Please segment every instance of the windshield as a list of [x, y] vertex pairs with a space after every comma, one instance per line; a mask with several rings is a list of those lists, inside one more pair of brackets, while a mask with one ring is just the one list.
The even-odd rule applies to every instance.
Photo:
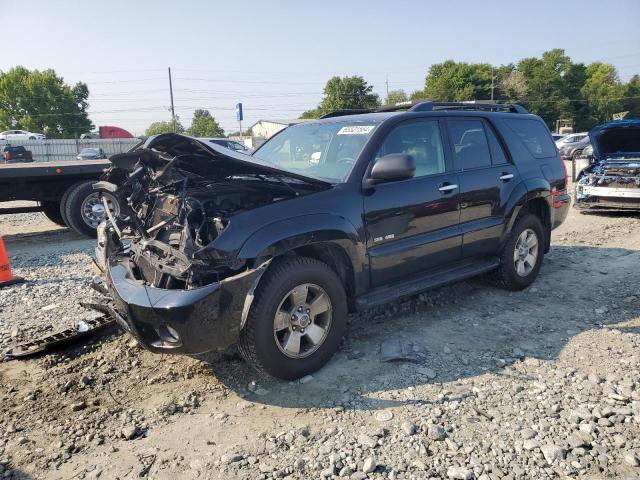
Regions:
[[327, 181], [338, 183], [344, 181], [351, 171], [364, 146], [379, 123], [375, 121], [360, 122], [309, 123], [292, 126], [273, 137], [257, 150], [253, 155], [274, 165], [283, 170]]

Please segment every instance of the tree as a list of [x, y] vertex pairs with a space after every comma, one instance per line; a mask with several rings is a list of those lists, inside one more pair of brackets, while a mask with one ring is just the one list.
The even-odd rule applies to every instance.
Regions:
[[452, 102], [474, 100], [485, 100], [491, 98], [491, 82], [494, 69], [491, 65], [482, 63], [478, 64], [472, 64], [448, 60], [442, 63], [431, 66], [425, 79], [425, 86], [423, 92], [413, 92], [412, 99], [424, 98], [436, 101], [445, 101]]
[[369, 85], [362, 77], [358, 76], [345, 77], [333, 76], [327, 83], [324, 89], [324, 95], [322, 100], [316, 109], [307, 111], [302, 114], [300, 118], [317, 118], [332, 111], [347, 109], [372, 109], [380, 106], [380, 100], [378, 95], [373, 92], [373, 87]]
[[514, 69], [504, 76], [499, 85], [500, 90], [504, 99], [515, 103], [520, 101], [526, 97], [528, 91], [526, 81], [523, 73], [516, 69]]
[[404, 90], [400, 89], [401, 90], [393, 90], [389, 92], [386, 98], [385, 103], [387, 105], [392, 105], [397, 103], [404, 102], [408, 100], [408, 96]]
[[80, 82], [72, 87], [64, 83], [63, 78], [58, 76], [53, 69], [41, 71], [28, 69], [18, 65], [7, 72], [0, 72], [0, 130], [21, 129], [44, 134], [51, 138], [75, 137], [88, 132], [93, 128], [87, 112], [89, 91], [87, 85]]
[[640, 118], [640, 75], [637, 74], [632, 76], [628, 83], [624, 86], [622, 104], [622, 111], [629, 111], [628, 118]]
[[572, 106], [566, 94], [564, 78], [570, 70], [572, 63], [569, 57], [565, 55], [563, 49], [554, 49], [543, 53], [542, 58], [527, 58], [520, 61], [517, 68], [524, 76], [527, 92], [521, 102], [529, 111], [542, 117], [551, 129], [555, 123], [558, 118], [573, 116]]
[[622, 110], [622, 103], [621, 99], [624, 88], [619, 80], [615, 69], [612, 65], [596, 62], [589, 65], [586, 70], [587, 78], [581, 90], [581, 92], [588, 104], [589, 119], [594, 123], [601, 123], [612, 119], [612, 114]]
[[[166, 133], [174, 133], [174, 127], [172, 121], [160, 121], [151, 123], [145, 132], [145, 136], [151, 136]], [[176, 133], [183, 133], [186, 131], [177, 118], [176, 121]]]
[[198, 109], [195, 110], [191, 125], [187, 130], [187, 134], [196, 137], [222, 137], [225, 135], [223, 130], [208, 110]]

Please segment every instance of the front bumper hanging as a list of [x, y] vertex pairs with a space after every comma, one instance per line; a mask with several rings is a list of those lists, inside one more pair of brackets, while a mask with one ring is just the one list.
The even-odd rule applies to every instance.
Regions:
[[197, 354], [214, 350], [223, 351], [237, 341], [243, 319], [251, 299], [253, 290], [268, 263], [206, 286], [189, 290], [156, 288], [148, 285], [134, 277], [127, 258], [107, 262], [104, 278], [95, 277], [92, 287], [105, 295], [104, 301], [93, 307], [115, 318], [116, 322], [133, 335], [143, 347], [155, 352], [168, 353]]

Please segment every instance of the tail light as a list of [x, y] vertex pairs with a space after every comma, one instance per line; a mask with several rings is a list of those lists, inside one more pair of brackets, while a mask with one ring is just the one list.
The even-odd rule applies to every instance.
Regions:
[[565, 190], [568, 189], [568, 176], [567, 169], [565, 161], [561, 159], [561, 163], [563, 168], [564, 178], [564, 188]]
[[6, 160], [10, 160], [12, 159], [12, 155], [11, 152], [5, 152], [5, 158]]

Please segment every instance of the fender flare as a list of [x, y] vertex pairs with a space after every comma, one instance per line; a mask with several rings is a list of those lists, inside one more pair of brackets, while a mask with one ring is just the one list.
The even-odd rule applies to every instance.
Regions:
[[549, 204], [549, 199], [551, 196], [551, 186], [549, 182], [542, 178], [533, 178], [520, 183], [512, 192], [507, 203], [506, 211], [507, 212], [507, 219], [501, 240], [501, 244], [503, 243], [512, 230], [516, 220], [523, 206], [530, 201], [537, 198], [543, 198], [547, 207], [550, 220], [551, 218], [551, 212]]
[[247, 239], [238, 252], [238, 258], [261, 263], [267, 259], [282, 255], [300, 247], [321, 243], [328, 243], [336, 245], [345, 253], [351, 264], [354, 276], [353, 280], [356, 290], [366, 285], [368, 274], [368, 262], [366, 248], [356, 227], [347, 218], [334, 214], [310, 214], [290, 218], [272, 223], [263, 227], [255, 232]]

